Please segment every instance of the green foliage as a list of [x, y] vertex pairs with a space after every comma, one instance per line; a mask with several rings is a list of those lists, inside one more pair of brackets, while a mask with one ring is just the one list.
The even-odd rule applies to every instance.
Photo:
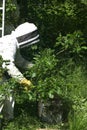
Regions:
[[[62, 102], [63, 119], [66, 120], [69, 112], [71, 111], [71, 115], [75, 111], [76, 113], [81, 110], [78, 108], [80, 108], [83, 110], [82, 112], [86, 111], [86, 107], [84, 106], [83, 108], [84, 103], [82, 102], [83, 100], [85, 101], [87, 97], [86, 95], [87, 87], [87, 81], [86, 74], [87, 76], [86, 70], [86, 66], [83, 67], [83, 63], [78, 60], [77, 61], [76, 63], [73, 59], [74, 58], [68, 57], [60, 59], [60, 55], [59, 58], [54, 55], [54, 51], [50, 49], [47, 49], [43, 51], [38, 55], [33, 59], [35, 59], [35, 63], [34, 67], [25, 74], [27, 77], [31, 77], [31, 79], [35, 86], [33, 90], [32, 91], [28, 93], [29, 99], [33, 101], [34, 100], [46, 100], [46, 102], [49, 98], [53, 98], [57, 95], [61, 98]], [[75, 114], [75, 118], [77, 119], [78, 118], [77, 115], [79, 114]], [[72, 119], [69, 118], [69, 120], [72, 120]], [[74, 121], [70, 122], [72, 123]], [[76, 109], [77, 107], [78, 109]]]
[[67, 52], [69, 54], [81, 56], [83, 53], [81, 53], [87, 50], [87, 48], [86, 43], [84, 37], [83, 38], [83, 33], [80, 31], [75, 31], [74, 33], [70, 34], [69, 33], [65, 36], [62, 36], [60, 33], [59, 37], [57, 37], [56, 45], [54, 46], [58, 47], [56, 48], [61, 50], [56, 50], [60, 52], [57, 52], [57, 55], [61, 53], [63, 53]]
[[0, 55], [0, 80], [2, 77], [3, 71], [2, 67], [3, 61], [2, 57]]
[[6, 24], [9, 23], [7, 24], [11, 24], [15, 25], [16, 24], [18, 20], [19, 14], [17, 3], [13, 0], [14, 1], [10, 0], [6, 0], [6, 5], [5, 10], [6, 8], [5, 14], [5, 18]]
[[26, 112], [22, 112], [20, 116], [19, 114], [19, 117], [16, 118], [14, 122], [8, 123], [10, 124], [3, 129], [6, 130], [13, 130], [11, 129], [16, 130], [36, 130], [36, 128], [38, 128], [40, 124], [39, 120], [36, 120], [38, 119], [34, 117], [34, 119], [32, 116], [28, 116]]
[[54, 76], [55, 72], [55, 69], [54, 69], [57, 64], [57, 61], [54, 54], [53, 55], [53, 51], [51, 49], [47, 49], [43, 51], [42, 52], [35, 56], [34, 61], [35, 59], [35, 64], [33, 68], [30, 71], [26, 72], [26, 76], [28, 77], [28, 75], [32, 78], [33, 82], [34, 86], [35, 84], [35, 89], [32, 96], [35, 96], [35, 99], [38, 98], [36, 99], [41, 98], [39, 99], [44, 98], [42, 99], [46, 98], [45, 99], [49, 97], [52, 97], [56, 90], [55, 91], [56, 87], [55, 88], [56, 84], [56, 80]]
[[[55, 0], [49, 1], [45, 1], [41, 0], [37, 2], [35, 1], [30, 1], [24, 2], [21, 0], [22, 8], [23, 11], [23, 9], [27, 11], [26, 12], [24, 11], [25, 16], [23, 16], [23, 12], [22, 10], [21, 13], [22, 17], [26, 19], [28, 21], [33, 22], [37, 25], [38, 25], [40, 32], [41, 40], [43, 44], [41, 45], [53, 47], [54, 44], [57, 37], [59, 33], [63, 33], [61, 34], [65, 35], [69, 33], [72, 33], [77, 30], [80, 30], [85, 33], [84, 34], [84, 36], [87, 29], [86, 27], [87, 15], [87, 8], [85, 4], [80, 2], [82, 1], [80, 0], [77, 1], [73, 0], [69, 0], [59, 1]], [[26, 10], [25, 8], [25, 6], [23, 4], [27, 5], [26, 6]], [[26, 16], [27, 14], [27, 18]]]
[[[0, 57], [0, 96], [1, 94], [0, 101], [1, 101], [6, 97], [4, 96], [8, 96], [13, 93], [11, 92], [16, 89], [15, 88], [17, 85], [17, 81], [16, 80], [12, 78], [6, 79], [5, 74], [5, 73], [7, 69], [2, 67], [3, 61], [2, 57]], [[6, 62], [5, 60], [4, 62]]]
[[[6, 90], [14, 86], [16, 87], [16, 94], [15, 92], [16, 101], [20, 103], [25, 101], [28, 100], [34, 101], [42, 99], [44, 100], [48, 100], [50, 98], [54, 98], [55, 94], [62, 98], [63, 108], [63, 115], [65, 119], [70, 112], [68, 120], [69, 126], [69, 130], [86, 130], [87, 118], [87, 93], [86, 95], [87, 89], [87, 35], [86, 37], [87, 31], [87, 4], [86, 0], [51, 0], [41, 0], [35, 1], [29, 0], [23, 1], [25, 0], [17, 0], [18, 3], [20, 8], [20, 16], [19, 20], [17, 20], [18, 16], [15, 12], [17, 10], [17, 6], [11, 0], [7, 0], [6, 3], [6, 21], [15, 25], [19, 24], [25, 21], [33, 22], [34, 23], [38, 26], [41, 40], [39, 45], [31, 47], [26, 50], [24, 50], [23, 54], [27, 55], [27, 59], [32, 59], [32, 56], [34, 56], [33, 62], [34, 60], [35, 64], [32, 69], [27, 70], [24, 74], [27, 78], [31, 79], [35, 87], [30, 91], [26, 92], [22, 91], [19, 85], [17, 84], [12, 80], [4, 84], [4, 87], [1, 84], [1, 86], [0, 91], [4, 91], [1, 88], [4, 88], [4, 90]], [[1, 58], [0, 60], [0, 78], [3, 71], [1, 68], [2, 62]], [[24, 128], [20, 128], [22, 129], [26, 129], [24, 125]], [[14, 125], [12, 128], [15, 129]], [[49, 48], [50, 49], [45, 49], [45, 48]], [[38, 53], [36, 56], [36, 52]], [[11, 129], [10, 127], [7, 129]], [[33, 53], [32, 55], [30, 54]]]
[[53, 129], [51, 128], [55, 129], [59, 129], [60, 130], [60, 126], [56, 125], [56, 126], [48, 124], [44, 122], [42, 122], [37, 118], [35, 114], [37, 113], [35, 113], [36, 109], [35, 111], [36, 107], [35, 104], [32, 103], [31, 105], [29, 102], [24, 103], [26, 104], [22, 103], [24, 104], [16, 104], [16, 112], [15, 110], [16, 114], [14, 121], [10, 122], [8, 125], [3, 127], [4, 130], [33, 130], [44, 129], [48, 129], [50, 130], [50, 128]]
[[75, 111], [74, 112], [72, 115], [70, 112], [69, 117], [69, 130], [74, 130], [72, 129], [77, 130], [83, 130], [81, 129], [86, 130], [87, 128], [87, 101], [84, 99], [82, 99], [80, 98], [76, 105], [73, 106]]

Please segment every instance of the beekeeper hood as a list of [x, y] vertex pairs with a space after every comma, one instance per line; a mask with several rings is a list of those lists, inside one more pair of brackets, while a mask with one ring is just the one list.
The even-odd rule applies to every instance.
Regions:
[[13, 34], [16, 38], [18, 42], [18, 47], [20, 48], [24, 48], [25, 47], [36, 43], [39, 42], [39, 36], [37, 27], [32, 23], [30, 23], [26, 22], [22, 24], [17, 27], [13, 33]]

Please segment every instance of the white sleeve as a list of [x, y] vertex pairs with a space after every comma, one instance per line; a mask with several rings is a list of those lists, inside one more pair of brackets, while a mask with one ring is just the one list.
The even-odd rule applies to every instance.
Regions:
[[24, 76], [23, 75], [15, 65], [14, 63], [10, 62], [8, 62], [10, 63], [6, 65], [5, 63], [5, 66], [9, 75], [10, 76], [20, 81], [20, 80], [24, 78]]
[[7, 61], [8, 62], [3, 62], [3, 68], [7, 68], [7, 71], [10, 76], [19, 80], [23, 79], [25, 77], [23, 75], [15, 65], [14, 60], [15, 62], [15, 57], [17, 50], [17, 45], [16, 40], [13, 39], [9, 40], [8, 38], [9, 42], [8, 41], [4, 41], [3, 53], [2, 56], [3, 60]]

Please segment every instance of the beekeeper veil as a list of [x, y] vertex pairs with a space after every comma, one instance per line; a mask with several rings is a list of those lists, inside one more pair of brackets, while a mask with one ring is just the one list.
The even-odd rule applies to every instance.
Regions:
[[32, 23], [30, 23], [26, 22], [22, 24], [17, 27], [13, 33], [16, 38], [17, 39], [19, 48], [24, 48], [25, 47], [36, 43], [39, 42], [39, 36], [37, 27]]

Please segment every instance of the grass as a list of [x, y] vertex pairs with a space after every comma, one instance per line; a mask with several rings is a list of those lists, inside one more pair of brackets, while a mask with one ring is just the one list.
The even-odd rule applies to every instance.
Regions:
[[29, 116], [25, 113], [22, 114], [24, 115], [21, 115], [13, 120], [14, 121], [7, 123], [9, 124], [5, 126], [4, 125], [3, 130], [60, 130], [59, 127], [59, 126], [47, 124], [42, 122], [36, 117]]
[[49, 124], [45, 122], [43, 122], [38, 118], [37, 113], [37, 104], [25, 102], [21, 104], [16, 104], [15, 110], [14, 114], [15, 112], [15, 117], [13, 121], [9, 122], [8, 124], [4, 124], [3, 127], [3, 129], [1, 130], [86, 130], [87, 128], [87, 122], [86, 117], [87, 119], [86, 115], [83, 121], [83, 118], [84, 114], [80, 114], [80, 113], [73, 118], [71, 117], [69, 120], [69, 126], [67, 122], [66, 123], [58, 124]]
[[59, 125], [47, 124], [46, 122], [42, 122], [38, 117], [37, 115], [36, 104], [25, 103], [23, 104], [16, 104], [15, 111], [15, 116], [14, 120], [8, 123], [4, 124], [2, 130], [60, 130], [60, 126]]

